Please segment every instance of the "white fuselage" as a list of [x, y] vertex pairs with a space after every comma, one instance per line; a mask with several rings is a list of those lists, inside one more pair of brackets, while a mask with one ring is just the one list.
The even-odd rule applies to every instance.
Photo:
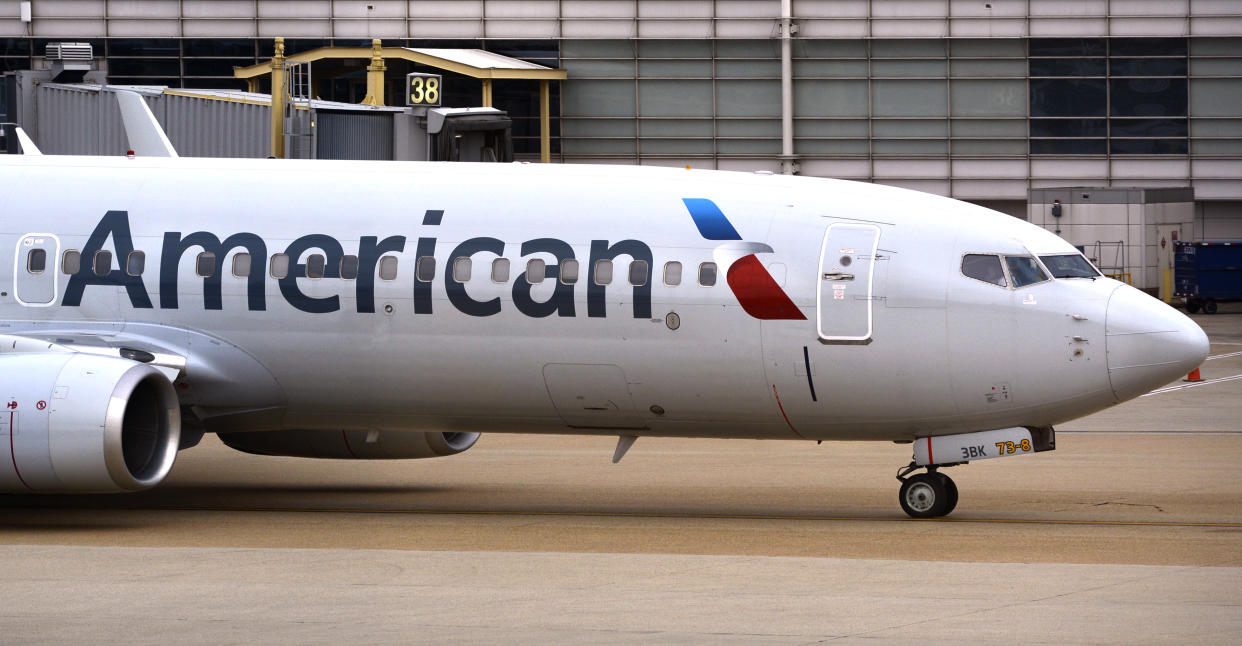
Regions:
[[[342, 429], [609, 433], [635, 435], [892, 440], [1017, 426], [1044, 427], [1102, 409], [1179, 374], [1206, 347], [1198, 328], [1170, 308], [1108, 278], [1048, 280], [1017, 289], [974, 280], [961, 273], [965, 254], [1075, 254], [1068, 242], [1025, 222], [972, 205], [904, 190], [842, 181], [683, 170], [578, 166], [11, 156], [0, 160], [0, 317], [0, 333], [88, 341], [120, 334], [132, 348], [187, 358], [177, 393], [214, 430]], [[738, 258], [752, 253], [798, 311], [759, 319], [741, 305], [729, 271]], [[712, 239], [687, 212], [686, 198], [710, 200], [730, 222], [740, 240]], [[875, 251], [825, 243], [832, 224], [879, 232]], [[868, 322], [857, 340], [823, 339], [819, 331], [855, 314]], [[47, 270], [27, 272], [28, 248], [47, 247]], [[612, 259], [612, 284], [591, 286], [598, 259]], [[832, 266], [847, 251], [868, 262], [867, 273]], [[1134, 340], [1160, 347], [1159, 361], [1137, 361]], [[292, 277], [273, 277], [273, 255], [289, 254]], [[569, 257], [579, 261], [579, 280], [568, 285], [558, 277]], [[339, 276], [342, 256], [359, 258], [359, 277]], [[645, 285], [630, 284], [632, 260], [646, 260]], [[698, 284], [702, 263], [717, 263], [715, 285]], [[81, 274], [65, 274], [64, 253], [80, 252]], [[235, 255], [250, 253], [251, 276], [235, 276]], [[415, 271], [424, 257], [434, 257], [434, 276], [423, 282]], [[547, 277], [540, 283], [529, 278], [530, 260], [543, 260]], [[472, 257], [470, 277], [453, 276], [457, 257]], [[94, 272], [95, 249], [112, 252], [106, 271]], [[126, 273], [130, 250], [142, 252], [143, 271]], [[665, 284], [667, 263], [681, 263], [680, 284]], [[318, 260], [324, 258], [324, 277], [297, 277]], [[199, 254], [221, 240], [214, 261]], [[828, 272], [847, 283], [825, 285]], [[1112, 337], [1131, 344], [1113, 352]], [[507, 276], [494, 260], [508, 259]]]

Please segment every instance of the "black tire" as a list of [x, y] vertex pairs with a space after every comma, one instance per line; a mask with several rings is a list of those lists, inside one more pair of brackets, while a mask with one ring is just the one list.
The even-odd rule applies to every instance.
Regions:
[[944, 515], [949, 499], [949, 494], [944, 480], [937, 474], [922, 473], [907, 478], [900, 488], [899, 499], [903, 511], [913, 518], [932, 518]]
[[1208, 300], [1203, 303], [1203, 313], [1211, 315], [1217, 313], [1217, 305], [1216, 301], [1212, 300]]
[[1197, 301], [1187, 301], [1186, 305], [1186, 309], [1188, 313], [1194, 314], [1199, 312], [1201, 308], [1201, 304]]
[[941, 515], [946, 516], [953, 512], [958, 502], [959, 497], [958, 493], [958, 489], [954, 481], [948, 476], [937, 471], [937, 476], [941, 477], [946, 489], [947, 495], [945, 508]]

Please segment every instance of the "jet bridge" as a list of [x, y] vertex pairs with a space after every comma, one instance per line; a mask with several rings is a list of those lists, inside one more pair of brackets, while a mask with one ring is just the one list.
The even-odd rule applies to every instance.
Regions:
[[404, 144], [394, 151], [394, 159], [429, 161], [512, 162], [513, 158], [511, 132], [512, 122], [505, 112], [489, 107], [467, 108], [432, 108], [421, 111], [415, 108], [398, 120], [401, 130], [394, 139]]

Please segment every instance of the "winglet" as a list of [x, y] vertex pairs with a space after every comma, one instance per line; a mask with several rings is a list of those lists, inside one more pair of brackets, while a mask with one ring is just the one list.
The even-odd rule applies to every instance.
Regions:
[[29, 155], [43, 155], [37, 147], [29, 136], [24, 131], [21, 127], [15, 127], [14, 132], [21, 148], [22, 154]]
[[178, 157], [174, 148], [143, 98], [138, 93], [128, 90], [115, 90], [124, 126], [130, 147], [137, 156], [168, 157]]

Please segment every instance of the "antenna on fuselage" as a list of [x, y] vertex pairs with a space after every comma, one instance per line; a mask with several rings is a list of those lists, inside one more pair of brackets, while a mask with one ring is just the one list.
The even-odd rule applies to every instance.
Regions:
[[114, 89], [130, 148], [136, 156], [165, 157], [179, 157], [170, 141], [143, 98], [136, 92], [129, 90]]

